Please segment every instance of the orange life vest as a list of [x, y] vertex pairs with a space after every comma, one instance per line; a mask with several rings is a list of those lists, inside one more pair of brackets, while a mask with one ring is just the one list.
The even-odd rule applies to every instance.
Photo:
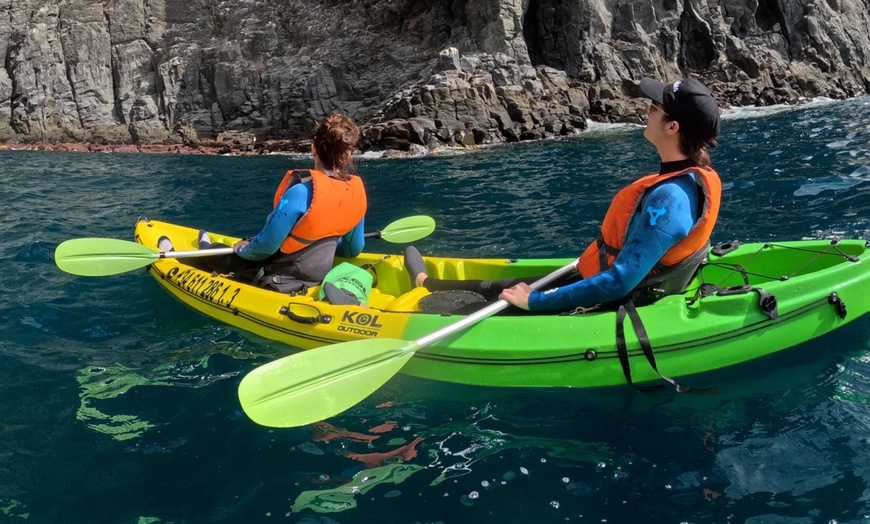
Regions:
[[688, 169], [669, 173], [649, 175], [641, 178], [619, 191], [613, 200], [605, 216], [598, 236], [581, 256], [577, 268], [583, 277], [587, 278], [610, 268], [621, 249], [627, 236], [632, 217], [638, 210], [646, 191], [651, 187], [668, 179], [694, 173], [696, 183], [703, 193], [703, 207], [700, 215], [687, 236], [669, 249], [650, 274], [672, 267], [686, 259], [704, 247], [708, 242], [718, 215], [721, 198], [721, 182], [717, 173], [709, 167], [693, 167]]
[[289, 254], [299, 251], [319, 240], [331, 237], [340, 237], [353, 229], [365, 215], [367, 204], [365, 189], [359, 176], [351, 176], [349, 180], [341, 180], [333, 178], [318, 170], [291, 170], [286, 173], [274, 196], [273, 207], [277, 208], [285, 192], [291, 185], [311, 180], [313, 185], [312, 198], [309, 208], [294, 226], [280, 248], [282, 253]]

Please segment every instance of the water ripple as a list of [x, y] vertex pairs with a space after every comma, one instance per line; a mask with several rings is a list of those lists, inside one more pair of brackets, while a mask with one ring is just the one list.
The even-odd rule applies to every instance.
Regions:
[[[870, 385], [870, 321], [863, 318], [828, 336], [773, 357], [697, 378], [699, 384], [721, 387], [717, 396], [679, 395], [669, 390], [642, 395], [628, 387], [597, 391], [493, 390], [397, 376], [353, 409], [320, 425], [279, 431], [249, 423], [235, 398], [239, 377], [253, 366], [284, 354], [288, 348], [224, 326], [185, 307], [159, 288], [143, 270], [106, 278], [79, 278], [59, 272], [52, 262], [56, 245], [76, 236], [130, 239], [136, 218], [144, 216], [245, 236], [262, 227], [275, 187], [288, 167], [312, 167], [303, 157], [207, 157], [74, 154], [0, 151], [4, 172], [0, 292], [2, 423], [7, 517], [28, 513], [32, 522], [92, 522], [94, 504], [73, 504], [68, 496], [46, 506], [45, 494], [75, 492], [76, 501], [98, 501], [101, 519], [124, 523], [157, 515], [184, 520], [248, 522], [283, 516], [290, 521], [332, 521], [326, 517], [292, 513], [296, 506], [346, 508], [334, 521], [363, 522], [375, 514], [384, 521], [605, 522], [707, 522], [860, 521], [870, 512]], [[593, 237], [615, 191], [639, 175], [655, 171], [659, 162], [637, 126], [597, 132], [569, 139], [424, 158], [359, 161], [371, 203], [366, 222], [371, 230], [410, 214], [429, 214], [437, 220], [437, 231], [417, 244], [421, 250], [447, 255], [517, 257], [577, 255]], [[866, 99], [795, 107], [725, 118], [714, 161], [726, 188], [714, 241], [841, 237], [870, 238], [870, 103]], [[398, 253], [402, 247], [373, 241], [369, 249]], [[372, 483], [373, 464], [388, 482]]]

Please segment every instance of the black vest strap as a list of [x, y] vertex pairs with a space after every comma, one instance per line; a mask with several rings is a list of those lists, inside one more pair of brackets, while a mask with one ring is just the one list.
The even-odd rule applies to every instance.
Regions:
[[603, 272], [607, 270], [608, 268], [607, 254], [606, 249], [613, 249], [608, 245], [604, 242], [603, 234], [599, 232], [599, 234], [596, 239], [598, 251], [599, 267], [599, 271]]

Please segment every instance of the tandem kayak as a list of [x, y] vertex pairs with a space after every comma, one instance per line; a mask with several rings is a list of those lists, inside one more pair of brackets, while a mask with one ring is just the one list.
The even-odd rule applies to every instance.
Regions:
[[[550, 315], [508, 314], [490, 317], [462, 332], [416, 352], [401, 371], [412, 376], [472, 385], [522, 387], [600, 387], [659, 380], [661, 375], [679, 377], [727, 367], [758, 358], [818, 337], [864, 315], [870, 308], [870, 254], [865, 240], [809, 240], [742, 244], [735, 242], [712, 247], [707, 259], [683, 294], [666, 296], [649, 305], [638, 307], [636, 319], [621, 318], [614, 307]], [[458, 320], [459, 316], [426, 308], [430, 293], [422, 288], [413, 289], [401, 255], [364, 254], [354, 259], [336, 261], [371, 267], [376, 279], [366, 306], [336, 305], [318, 299], [319, 286], [310, 287], [302, 294], [290, 295], [264, 289], [193, 268], [179, 258], [162, 258], [150, 264], [149, 272], [161, 286], [186, 305], [221, 322], [302, 350], [359, 339], [418, 339]], [[570, 259], [472, 259], [424, 257], [429, 275], [447, 279], [492, 279], [543, 275], [569, 263]], [[136, 224], [135, 241], [156, 249], [159, 237], [166, 234], [180, 250], [196, 249], [198, 230], [149, 219]], [[239, 239], [209, 232], [212, 241], [230, 245]]]

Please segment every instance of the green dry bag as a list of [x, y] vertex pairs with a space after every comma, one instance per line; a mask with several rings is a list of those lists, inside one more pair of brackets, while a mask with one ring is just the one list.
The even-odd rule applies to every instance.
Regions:
[[366, 304], [372, 287], [373, 277], [371, 273], [359, 267], [347, 262], [342, 262], [327, 273], [323, 280], [322, 285], [318, 294], [318, 299], [323, 300], [326, 296], [334, 303], [349, 303], [342, 300], [337, 300], [328, 289], [337, 288], [342, 291], [350, 298], [354, 299], [361, 304]]

